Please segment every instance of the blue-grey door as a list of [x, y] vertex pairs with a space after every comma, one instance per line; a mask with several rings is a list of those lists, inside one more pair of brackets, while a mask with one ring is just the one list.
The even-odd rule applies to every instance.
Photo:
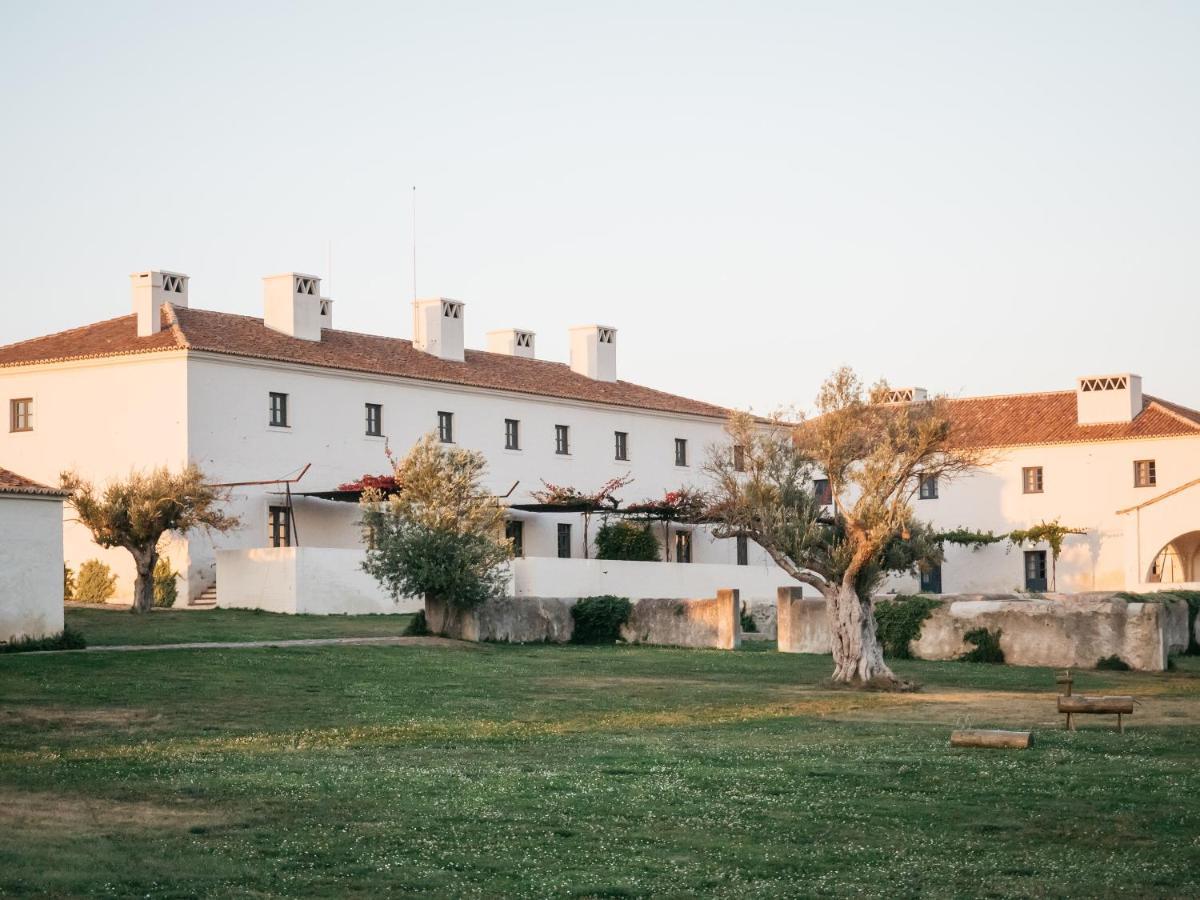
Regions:
[[1046, 551], [1026, 551], [1024, 555], [1025, 563], [1025, 590], [1033, 592], [1041, 592], [1047, 590], [1047, 568]]

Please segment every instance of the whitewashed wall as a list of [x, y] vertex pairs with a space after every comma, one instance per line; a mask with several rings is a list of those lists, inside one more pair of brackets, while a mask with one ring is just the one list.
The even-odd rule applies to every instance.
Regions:
[[26, 637], [44, 637], [62, 632], [64, 625], [63, 600], [63, 559], [62, 500], [57, 497], [0, 493], [0, 642]]
[[[423, 601], [410, 597], [394, 603], [373, 578], [361, 570], [365, 551], [314, 547], [217, 550], [218, 602], [221, 607], [256, 608], [282, 613], [344, 614], [411, 612], [423, 608]], [[549, 597], [566, 599], [609, 594], [634, 598], [690, 599], [713, 596], [722, 588], [739, 589], [743, 601], [773, 601], [779, 586], [798, 586], [765, 565], [689, 564], [546, 558], [528, 558], [512, 560], [508, 594], [517, 597]]]
[[687, 564], [602, 560], [583, 560], [548, 558], [527, 558], [512, 561], [513, 593], [519, 597], [577, 598], [607, 594], [632, 598], [688, 599], [715, 596], [718, 589], [739, 589], [742, 601], [775, 601], [777, 588], [800, 586], [772, 565]]
[[[1061, 592], [1126, 589], [1143, 581], [1156, 554], [1171, 538], [1200, 528], [1200, 488], [1194, 488], [1142, 511], [1140, 540], [1137, 515], [1118, 516], [1116, 510], [1134, 506], [1200, 476], [1200, 436], [1017, 448], [1001, 451], [986, 469], [939, 487], [939, 498], [913, 501], [916, 517], [946, 530], [958, 526], [1003, 533], [1059, 518], [1064, 525], [1088, 528], [1088, 534], [1068, 537], [1058, 564], [1057, 589]], [[1046, 545], [1011, 547], [1006, 542], [975, 550], [948, 544], [941, 576], [944, 593], [1002, 592], [1024, 587], [1024, 550], [1047, 549]], [[1156, 459], [1157, 483], [1154, 487], [1134, 488], [1133, 462], [1142, 459]], [[1037, 494], [1023, 494], [1022, 467], [1043, 466], [1044, 492]], [[915, 579], [893, 579], [889, 589], [916, 590]]]
[[[73, 468], [85, 477], [102, 484], [113, 478], [127, 476], [132, 469], [164, 465], [179, 469], [188, 459], [186, 419], [187, 365], [184, 353], [165, 353], [69, 363], [0, 369], [0, 402], [6, 412], [9, 398], [33, 397], [33, 431], [13, 433], [0, 428], [0, 465], [43, 484], [57, 485], [61, 471]], [[115, 600], [128, 602], [133, 598], [134, 564], [127, 550], [99, 548], [68, 508], [60, 525], [66, 562], [77, 571], [82, 561], [96, 557], [110, 566], [118, 576]], [[161, 547], [177, 571], [188, 571], [188, 544], [167, 539]], [[186, 587], [181, 587], [180, 603], [187, 601]]]
[[422, 608], [424, 602], [410, 598], [394, 602], [374, 578], [362, 570], [363, 551], [314, 547], [260, 548], [217, 551], [218, 605], [224, 608], [254, 608], [275, 612], [325, 615], [330, 614], [366, 614], [412, 612]]
[[[486, 484], [499, 495], [519, 483], [509, 502], [530, 502], [530, 491], [541, 489], [543, 480], [591, 491], [617, 475], [631, 474], [635, 480], [618, 494], [626, 502], [659, 496], [684, 484], [704, 484], [701, 468], [711, 443], [724, 441], [723, 421], [582, 404], [554, 399], [258, 361], [198, 354], [189, 362], [189, 447], [194, 460], [221, 481], [259, 480], [294, 473], [311, 461], [313, 467], [293, 491], [327, 490], [365, 474], [389, 472], [384, 438], [365, 436], [365, 403], [383, 404], [383, 430], [393, 451], [402, 455], [424, 434], [436, 429], [438, 410], [454, 413], [455, 444], [484, 452], [490, 465]], [[296, 503], [296, 521], [301, 546], [358, 546], [357, 511], [352, 505], [300, 499]], [[236, 488], [234, 509], [244, 520], [239, 532], [216, 538], [218, 548], [261, 547], [267, 543], [267, 508], [283, 502], [278, 487]], [[514, 511], [512, 517], [524, 521], [526, 557], [556, 557], [558, 522], [572, 522], [573, 556], [583, 557], [582, 517], [531, 514]], [[715, 541], [698, 528], [693, 537], [694, 562], [735, 563], [735, 541]], [[290, 428], [273, 428], [268, 423], [268, 393], [288, 393]], [[212, 549], [201, 539], [192, 542], [193, 578], [212, 567]], [[504, 450], [504, 419], [513, 417], [521, 422], [521, 451]], [[554, 425], [567, 424], [571, 430], [571, 455], [555, 454]], [[614, 431], [628, 432], [629, 462], [614, 461]], [[674, 466], [674, 439], [680, 437], [689, 441], [689, 466]], [[750, 562], [761, 565], [767, 557], [751, 544]], [[593, 540], [602, 518], [592, 517], [589, 537]]]

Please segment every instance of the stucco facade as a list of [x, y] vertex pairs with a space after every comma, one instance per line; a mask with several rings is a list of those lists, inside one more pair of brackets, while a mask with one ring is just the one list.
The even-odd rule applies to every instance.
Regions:
[[64, 626], [63, 607], [63, 498], [59, 493], [0, 468], [0, 642], [51, 636], [62, 632]]
[[[0, 398], [29, 398], [33, 408], [33, 428], [0, 432], [0, 459], [52, 484], [68, 468], [100, 484], [140, 468], [196, 462], [213, 482], [232, 483], [230, 509], [242, 526], [229, 534], [169, 537], [160, 548], [182, 575], [179, 603], [193, 601], [216, 582], [216, 550], [268, 547], [270, 508], [285, 505], [284, 484], [241, 484], [289, 478], [309, 467], [292, 489], [290, 543], [311, 547], [361, 549], [357, 505], [306, 496], [361, 477], [388, 472], [387, 447], [401, 455], [424, 434], [438, 429], [440, 412], [452, 414], [452, 444], [483, 452], [488, 460], [487, 486], [508, 503], [528, 503], [544, 481], [591, 491], [619, 475], [633, 479], [619, 494], [626, 502], [659, 497], [669, 490], [702, 483], [701, 469], [710, 445], [722, 440], [726, 410], [616, 380], [616, 330], [602, 325], [571, 329], [572, 360], [567, 365], [534, 359], [532, 333], [512, 331], [489, 336], [490, 353], [463, 349], [463, 303], [421, 300], [414, 313], [418, 342], [337, 332], [332, 327], [332, 304], [319, 296], [319, 278], [291, 274], [264, 279], [264, 320], [191, 309], [186, 275], [152, 272], [133, 275], [133, 315], [0, 349]], [[579, 515], [553, 515], [512, 509], [509, 518], [522, 523], [525, 557], [559, 557], [559, 525], [570, 525], [570, 556], [585, 556], [584, 523]], [[66, 559], [73, 567], [93, 556], [109, 564], [118, 576], [116, 602], [131, 598], [134, 572], [127, 552], [101, 549], [68, 514], [64, 527]], [[690, 531], [692, 563], [737, 563], [736, 543], [713, 540], [704, 528], [670, 528], [664, 540], [674, 549], [676, 531]], [[271, 394], [286, 396], [286, 422], [272, 424]], [[366, 408], [371, 403], [381, 418], [379, 434], [367, 434]], [[747, 564], [775, 569], [764, 554], [751, 544]], [[506, 419], [518, 422], [518, 448], [506, 447]], [[616, 459], [615, 433], [625, 434], [625, 459]], [[686, 464], [678, 465], [677, 441], [686, 441]], [[559, 444], [559, 426], [567, 427], [567, 453]], [[592, 517], [589, 540], [601, 523]]]

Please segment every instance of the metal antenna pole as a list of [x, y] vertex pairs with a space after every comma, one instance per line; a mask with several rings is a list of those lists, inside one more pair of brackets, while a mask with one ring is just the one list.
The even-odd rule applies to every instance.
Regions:
[[411, 205], [412, 217], [412, 283], [413, 301], [415, 302], [417, 298], [417, 243], [416, 220], [416, 186], [412, 186], [412, 201]]

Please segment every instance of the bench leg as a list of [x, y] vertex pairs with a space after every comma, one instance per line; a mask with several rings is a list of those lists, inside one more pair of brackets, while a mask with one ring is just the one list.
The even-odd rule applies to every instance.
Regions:
[[1122, 714], [1118, 712], [1118, 730], [1120, 734], [1123, 734], [1123, 723]]

